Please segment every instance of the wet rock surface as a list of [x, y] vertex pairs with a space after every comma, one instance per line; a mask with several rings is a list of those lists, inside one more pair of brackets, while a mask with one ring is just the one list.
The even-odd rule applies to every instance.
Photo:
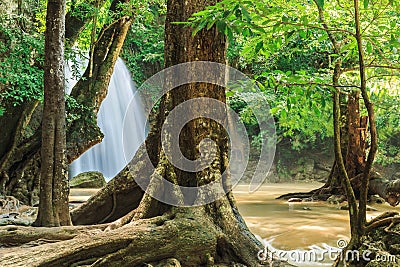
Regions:
[[31, 225], [34, 221], [36, 217], [37, 213], [37, 209], [38, 208], [29, 206], [23, 205], [15, 208], [11, 209], [4, 208], [0, 209], [0, 226], [9, 225], [16, 225], [27, 226]]

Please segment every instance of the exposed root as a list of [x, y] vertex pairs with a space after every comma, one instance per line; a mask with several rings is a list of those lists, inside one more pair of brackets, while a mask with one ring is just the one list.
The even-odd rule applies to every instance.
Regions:
[[387, 211], [383, 213], [374, 218], [367, 223], [367, 227], [368, 226], [376, 222], [389, 217], [393, 217], [399, 215], [399, 213], [394, 211]]
[[117, 206], [116, 194], [117, 193], [113, 192], [112, 197], [112, 209], [108, 215], [104, 218], [99, 221], [100, 224], [105, 222], [113, 216], [116, 210]]
[[126, 167], [113, 179], [103, 188], [99, 191], [86, 202], [75, 209], [71, 213], [71, 218], [74, 225], [86, 225], [112, 222], [124, 216], [133, 210], [137, 208], [143, 196], [144, 192], [136, 183], [135, 178], [144, 179], [150, 177], [153, 166], [147, 166], [145, 161], [146, 151], [145, 143], [139, 149], [133, 161]]
[[[189, 209], [182, 213], [177, 213], [173, 216], [167, 215], [133, 222], [115, 230], [107, 232], [101, 232], [94, 235], [75, 235], [73, 239], [66, 240], [55, 243], [45, 243], [28, 249], [22, 248], [17, 252], [10, 253], [0, 257], [1, 266], [78, 266], [84, 262], [89, 263], [93, 266], [135, 266], [145, 263], [156, 262], [170, 258], [175, 258], [184, 266], [192, 267], [221, 263], [230, 263], [235, 260], [253, 267], [258, 255], [253, 255], [252, 264], [241, 258], [235, 253], [240, 245], [244, 250], [249, 244], [243, 240], [234, 240], [218, 228], [205, 216], [201, 216], [201, 209]], [[228, 257], [232, 255], [236, 255], [234, 259]], [[41, 228], [33, 228], [37, 230]]]
[[35, 242], [41, 242], [44, 240], [51, 242], [55, 241], [66, 240], [72, 239], [79, 235], [93, 235], [104, 230], [107, 225], [95, 225], [91, 226], [77, 226], [53, 227], [49, 228], [45, 227], [37, 227], [37, 228], [22, 226], [8, 226], [0, 227], [0, 247], [7, 247], [18, 246], [32, 242], [32, 244]]
[[303, 192], [287, 193], [276, 198], [279, 199], [284, 199], [286, 200], [292, 198], [310, 199], [315, 200], [322, 200], [324, 201], [328, 199], [332, 194], [331, 192], [327, 191], [327, 188], [321, 187], [322, 188], [315, 189], [309, 192]]
[[117, 220], [109, 224], [105, 230], [106, 232], [114, 230], [119, 228], [129, 223], [134, 218], [136, 213], [136, 209], [130, 212]]
[[390, 227], [386, 227], [385, 229], [389, 229], [395, 225], [396, 224], [400, 223], [400, 217], [388, 217], [386, 218], [385, 218], [375, 221], [367, 226], [365, 229], [366, 234], [367, 233], [374, 229], [378, 227], [384, 226], [389, 224]]

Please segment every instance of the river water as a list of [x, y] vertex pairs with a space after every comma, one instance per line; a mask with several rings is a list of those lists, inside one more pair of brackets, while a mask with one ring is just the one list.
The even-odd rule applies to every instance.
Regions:
[[289, 203], [285, 200], [277, 200], [276, 198], [281, 195], [290, 192], [306, 192], [316, 188], [323, 184], [315, 183], [283, 184], [279, 183], [264, 185], [256, 192], [249, 194], [246, 186], [242, 185], [235, 187], [234, 194], [238, 204], [239, 210], [252, 232], [263, 238], [273, 239], [273, 245], [282, 249], [294, 249], [305, 248], [312, 245], [326, 243], [330, 245], [335, 245], [337, 239], [347, 239], [349, 235], [349, 226], [348, 211], [339, 209], [338, 205], [332, 205], [322, 202], [293, 202]]
[[[261, 187], [254, 193], [249, 193], [249, 187], [245, 185], [235, 186], [234, 193], [239, 210], [251, 231], [259, 238], [263, 240], [265, 245], [272, 251], [296, 252], [303, 251], [317, 251], [317, 253], [321, 253], [325, 251], [338, 249], [338, 241], [342, 245], [343, 240], [348, 241], [350, 232], [349, 225], [348, 210], [339, 210], [339, 205], [331, 204], [324, 202], [293, 202], [289, 203], [285, 200], [277, 200], [276, 197], [289, 192], [306, 192], [321, 186], [323, 184], [312, 182], [314, 183], [282, 183], [266, 184]], [[289, 259], [289, 261], [297, 266], [330, 266], [333, 260], [326, 256], [323, 260], [315, 259], [311, 261], [299, 262]], [[96, 192], [96, 189], [71, 189], [70, 201], [79, 200], [85, 200], [92, 194]], [[378, 215], [388, 209], [393, 209], [389, 205], [383, 204], [372, 206], [379, 211], [372, 211], [368, 212], [368, 219]]]

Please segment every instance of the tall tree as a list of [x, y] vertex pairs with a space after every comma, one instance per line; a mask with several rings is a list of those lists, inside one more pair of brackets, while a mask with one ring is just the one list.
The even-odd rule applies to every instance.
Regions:
[[47, 6], [45, 41], [44, 91], [44, 103], [42, 125], [41, 171], [40, 188], [40, 197], [38, 215], [34, 225], [41, 226], [59, 226], [71, 224], [68, 202], [69, 189], [67, 172], [66, 149], [66, 129], [64, 89], [65, 85], [64, 76], [64, 46], [65, 24], [65, 0], [49, 0]]
[[[233, 265], [240, 263], [250, 266], [256, 266], [260, 263], [257, 255], [262, 248], [260, 243], [248, 229], [237, 209], [232, 192], [220, 195], [218, 199], [208, 204], [200, 205], [206, 196], [211, 196], [215, 191], [199, 191], [200, 194], [183, 196], [183, 188], [170, 191], [164, 183], [160, 184], [157, 179], [158, 174], [175, 185], [190, 187], [198, 187], [213, 182], [228, 181], [230, 172], [223, 174], [228, 167], [229, 146], [226, 133], [221, 125], [205, 116], [197, 117], [185, 125], [180, 133], [180, 149], [187, 159], [194, 160], [208, 154], [212, 161], [199, 171], [187, 171], [172, 164], [167, 157], [168, 149], [161, 145], [162, 131], [168, 139], [175, 137], [161, 128], [179, 119], [187, 113], [201, 114], [201, 111], [212, 112], [213, 108], [204, 104], [200, 98], [207, 98], [211, 101], [225, 102], [225, 91], [222, 85], [196, 82], [180, 85], [165, 94], [162, 98], [156, 124], [150, 132], [145, 144], [141, 147], [129, 165], [131, 169], [126, 168], [104, 188], [73, 213], [73, 221], [77, 224], [92, 224], [110, 222], [105, 232], [92, 236], [82, 236], [56, 244], [46, 244], [29, 253], [5, 256], [2, 263], [7, 266], [24, 263], [27, 259], [32, 264], [44, 266], [56, 266], [88, 264], [95, 266], [107, 266], [121, 264], [125, 266], [140, 266], [145, 263], [165, 266], [159, 262], [169, 258], [175, 258], [174, 263], [179, 260], [181, 266], [210, 266], [222, 263]], [[175, 0], [168, 0], [165, 45], [165, 61], [167, 66], [192, 61], [209, 61], [225, 63], [225, 36], [214, 27], [202, 30], [196, 35], [192, 36], [192, 29], [173, 23], [187, 20], [193, 12], [201, 10], [207, 5], [214, 4], [215, 0], [193, 0], [186, 2]], [[192, 69], [188, 68], [184, 73], [174, 73], [166, 78], [165, 84], [184, 78], [184, 74], [193, 76], [198, 72], [205, 76], [225, 80], [225, 67], [220, 68], [221, 72], [213, 73], [208, 69]], [[154, 199], [152, 192], [157, 191], [162, 196], [173, 196], [178, 203], [186, 203], [189, 207], [179, 207]], [[185, 102], [192, 103], [186, 111], [174, 117], [174, 109]], [[224, 104], [217, 112], [222, 120], [227, 118]], [[144, 193], [137, 184], [143, 181], [148, 184]], [[210, 139], [217, 146], [208, 146]], [[201, 102], [189, 102], [199, 97]], [[32, 257], [39, 254], [43, 257]], [[172, 117], [173, 121], [166, 122]]]
[[[100, 142], [103, 136], [97, 124], [96, 115], [103, 100], [106, 96], [108, 86], [114, 66], [124, 42], [126, 35], [133, 18], [120, 10], [128, 0], [113, 0], [109, 8], [109, 12], [118, 15], [104, 25], [99, 33], [93, 49], [94, 53], [90, 64], [80, 80], [73, 89], [71, 93], [78, 104], [66, 109], [67, 113], [71, 115], [67, 125], [67, 159], [68, 163], [75, 159], [92, 146]], [[15, 106], [13, 101], [6, 101], [6, 111], [0, 118], [0, 124], [5, 131], [3, 136], [0, 140], [0, 191], [7, 195], [13, 195], [26, 204], [37, 205], [40, 174], [40, 159], [41, 137], [40, 116], [42, 106], [36, 98], [40, 97], [40, 87], [34, 82], [41, 81], [42, 77], [38, 77], [34, 75], [27, 75], [29, 79], [26, 84], [16, 84], [17, 90], [31, 91], [29, 85], [36, 90], [33, 95], [37, 97], [33, 99], [24, 99], [22, 104]], [[79, 35], [92, 16], [91, 10], [96, 9], [89, 5], [104, 4], [105, 1], [91, 1], [74, 7], [66, 14], [66, 36], [67, 40], [66, 47], [73, 45]], [[35, 62], [34, 66], [27, 71], [22, 70], [21, 73], [37, 73], [31, 69], [36, 68], [41, 71], [43, 67], [41, 62], [36, 58], [42, 55], [41, 49], [37, 48], [37, 38], [32, 38], [34, 42], [26, 47], [32, 47], [37, 54], [29, 52], [24, 53], [18, 62], [28, 62], [24, 65], [30, 66], [31, 62]], [[7, 84], [0, 86], [7, 90]], [[73, 12], [78, 9], [83, 12]], [[8, 46], [17, 44], [6, 44]]]

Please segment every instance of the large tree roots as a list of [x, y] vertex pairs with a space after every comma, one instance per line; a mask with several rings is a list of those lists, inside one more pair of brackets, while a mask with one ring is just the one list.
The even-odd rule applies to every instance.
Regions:
[[[347, 266], [362, 267], [400, 266], [400, 218], [398, 213], [394, 212], [386, 212], [370, 221], [367, 226], [365, 234], [361, 239], [362, 243], [360, 247], [355, 250], [347, 252], [341, 257], [347, 260]], [[336, 266], [340, 266], [338, 261]]]
[[148, 179], [152, 173], [152, 166], [147, 166], [148, 162], [145, 160], [146, 156], [146, 148], [144, 143], [139, 149], [131, 163], [126, 167], [101, 190], [94, 195], [86, 202], [71, 212], [71, 218], [74, 225], [86, 225], [112, 222], [120, 218], [133, 210], [138, 206], [142, 199], [144, 194], [143, 190], [137, 185], [135, 179]]
[[[145, 219], [132, 222], [112, 231], [103, 231], [104, 226], [92, 226], [49, 228], [7, 227], [0, 230], [2, 238], [0, 240], [3, 246], [9, 242], [7, 238], [14, 236], [14, 243], [30, 242], [30, 246], [20, 246], [17, 251], [1, 255], [8, 250], [0, 250], [0, 265], [5, 266], [133, 266], [145, 266], [142, 264], [157, 264], [172, 258], [183, 266], [214, 266], [221, 263], [231, 267], [235, 262], [249, 266], [260, 266], [257, 256], [258, 246], [251, 242], [244, 236], [228, 236], [229, 230], [225, 231], [214, 224], [215, 223], [202, 213], [203, 208], [192, 208], [177, 211], [149, 219]], [[37, 234], [31, 234], [34, 230]]]
[[[369, 195], [377, 195], [382, 198], [388, 203], [392, 206], [397, 206], [400, 201], [400, 180], [388, 180], [381, 177], [378, 173], [374, 172], [371, 176], [369, 184]], [[290, 193], [279, 196], [278, 199], [285, 199], [296, 198], [304, 200], [320, 200], [324, 201], [328, 199], [331, 195], [344, 195], [344, 192], [340, 186], [333, 186], [328, 183], [323, 186], [317, 189], [315, 189], [309, 192], [302, 192]], [[351, 183], [353, 188], [357, 196], [359, 193], [361, 184], [360, 181], [362, 174], [351, 179]]]

